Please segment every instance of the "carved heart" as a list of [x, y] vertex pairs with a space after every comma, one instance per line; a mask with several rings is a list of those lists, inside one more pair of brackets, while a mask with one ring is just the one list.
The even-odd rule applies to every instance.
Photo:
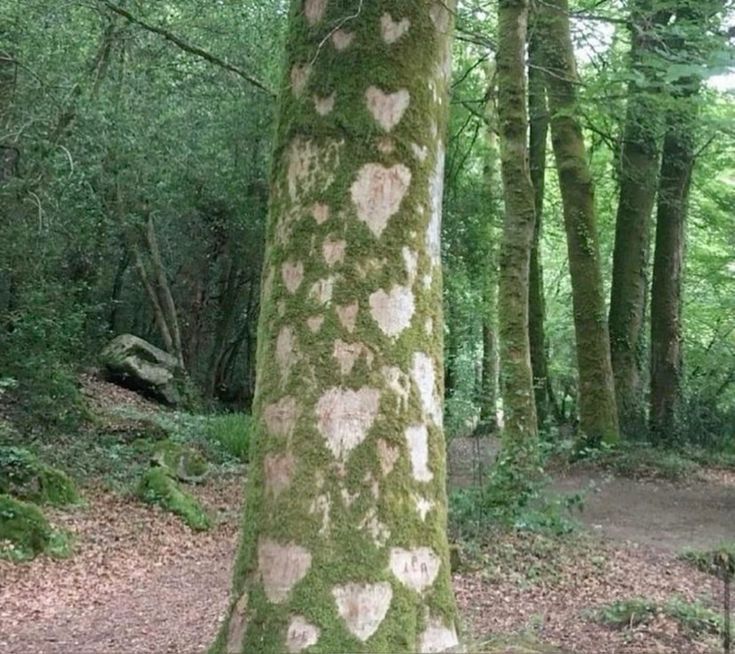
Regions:
[[383, 39], [387, 44], [392, 44], [401, 38], [409, 29], [410, 25], [410, 22], [406, 17], [399, 21], [394, 21], [392, 17], [389, 13], [385, 13], [381, 18], [381, 31]]
[[410, 288], [394, 285], [389, 294], [381, 289], [371, 294], [369, 301], [371, 314], [383, 333], [390, 337], [396, 337], [410, 325], [415, 309], [414, 296]]
[[389, 132], [399, 123], [410, 103], [410, 95], [407, 89], [401, 89], [393, 93], [386, 94], [380, 89], [371, 85], [367, 90], [365, 96], [368, 109], [374, 118], [383, 129], [384, 131]]
[[402, 164], [397, 164], [389, 168], [383, 166], [379, 164], [370, 163], [363, 166], [360, 170], [357, 178], [351, 187], [351, 198], [357, 210], [358, 218], [366, 224], [376, 237], [380, 237], [390, 218], [398, 212], [402, 201], [409, 187], [411, 180], [411, 170]]
[[317, 424], [319, 431], [326, 441], [326, 445], [338, 460], [344, 461], [352, 450], [365, 440], [378, 412], [380, 396], [380, 392], [376, 389], [366, 387], [356, 391], [340, 388], [331, 388], [320, 398], [316, 406]]

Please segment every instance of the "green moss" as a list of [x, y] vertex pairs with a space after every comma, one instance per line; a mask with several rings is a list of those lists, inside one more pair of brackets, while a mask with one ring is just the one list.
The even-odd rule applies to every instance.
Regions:
[[203, 531], [211, 528], [211, 522], [205, 511], [194, 497], [180, 488], [175, 480], [170, 476], [164, 467], [154, 467], [146, 471], [140, 481], [137, 491], [139, 496], [144, 502], [157, 505], [179, 516], [192, 529], [196, 531]]
[[170, 476], [182, 481], [192, 483], [202, 481], [208, 472], [209, 466], [206, 460], [198, 450], [166, 439], [157, 445], [151, 458], [151, 463], [165, 470]]
[[23, 500], [60, 506], [71, 504], [79, 501], [79, 496], [74, 483], [68, 475], [61, 471], [43, 463], [32, 453], [24, 449], [16, 447], [0, 447], [0, 493], [10, 494]]
[[0, 558], [6, 558], [17, 561], [31, 559], [43, 552], [56, 556], [64, 556], [68, 554], [70, 545], [67, 535], [52, 528], [40, 509], [36, 506], [13, 498], [8, 495], [0, 495]]

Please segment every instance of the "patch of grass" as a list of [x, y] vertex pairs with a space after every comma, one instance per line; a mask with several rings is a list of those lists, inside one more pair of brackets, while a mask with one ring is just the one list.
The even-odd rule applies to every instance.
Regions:
[[208, 423], [209, 432], [211, 439], [233, 458], [243, 463], [248, 462], [251, 430], [251, 417], [241, 413], [228, 413], [209, 417]]
[[722, 578], [735, 576], [735, 543], [723, 543], [713, 549], [707, 550], [687, 549], [680, 554], [679, 558], [706, 573]]
[[33, 504], [21, 501], [6, 495], [0, 495], [0, 557], [16, 561], [30, 560], [40, 553], [46, 553], [52, 556], [61, 557], [67, 556], [72, 548], [68, 534], [53, 529], [40, 509]]
[[616, 601], [598, 608], [593, 612], [592, 617], [597, 621], [603, 624], [618, 628], [631, 628], [648, 621], [658, 612], [658, 606], [654, 601], [640, 597], [635, 597]]
[[638, 597], [620, 600], [598, 608], [591, 613], [591, 617], [598, 622], [617, 628], [631, 628], [650, 621], [656, 614], [663, 614], [676, 621], [685, 632], [694, 637], [699, 637], [707, 635], [721, 635], [723, 630], [723, 620], [720, 614], [698, 601], [688, 601], [681, 597], [675, 596], [662, 603], [650, 599]]
[[0, 493], [10, 494], [20, 499], [33, 502], [58, 506], [62, 506], [78, 502], [79, 496], [74, 483], [65, 473], [42, 462], [28, 450], [18, 447], [7, 446], [0, 448]]
[[179, 516], [192, 530], [199, 531], [208, 530], [211, 526], [211, 522], [208, 516], [197, 500], [191, 495], [179, 487], [176, 481], [170, 476], [165, 468], [155, 467], [146, 471], [141, 478], [137, 491], [140, 499], [147, 503], [157, 505]]
[[723, 617], [717, 612], [698, 601], [687, 601], [680, 597], [674, 597], [667, 601], [663, 608], [663, 612], [678, 622], [684, 630], [695, 637], [710, 634], [720, 636], [723, 632]]

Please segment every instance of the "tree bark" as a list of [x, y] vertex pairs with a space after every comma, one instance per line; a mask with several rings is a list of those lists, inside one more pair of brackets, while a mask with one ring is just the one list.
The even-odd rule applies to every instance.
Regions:
[[455, 651], [458, 645], [446, 530], [445, 459], [442, 426], [442, 307], [439, 241], [453, 5], [446, 2], [293, 0], [273, 165], [257, 361], [258, 378], [253, 410], [255, 430], [242, 535], [227, 617], [212, 651], [216, 653], [368, 652], [379, 654]]
[[659, 441], [670, 441], [680, 433], [680, 411], [683, 364], [682, 311], [682, 281], [685, 253], [685, 232], [691, 176], [695, 160], [696, 99], [690, 96], [676, 98], [676, 111], [668, 114], [662, 155], [658, 196], [651, 307], [651, 354], [650, 425], [652, 439]]
[[578, 80], [570, 31], [568, 0], [545, 0], [539, 8], [539, 26], [543, 31], [543, 47], [552, 139], [562, 198], [571, 277], [579, 379], [580, 427], [584, 438], [591, 444], [616, 442], [619, 436], [600, 261], [593, 182], [588, 164], [583, 134], [577, 117], [577, 86]]
[[548, 364], [545, 329], [545, 304], [543, 278], [543, 270], [540, 248], [545, 187], [546, 152], [549, 118], [543, 74], [543, 60], [539, 33], [534, 24], [535, 20], [536, 5], [535, 0], [531, 5], [530, 16], [532, 22], [529, 28], [528, 39], [528, 51], [529, 65], [528, 69], [529, 137], [529, 165], [534, 194], [535, 216], [534, 232], [530, 257], [529, 284], [529, 339], [536, 408], [539, 428], [543, 427], [549, 414], [550, 402]]
[[480, 389], [480, 418], [483, 432], [494, 432], [497, 428], [497, 408], [499, 390], [498, 329], [498, 227], [501, 222], [503, 213], [502, 200], [502, 183], [499, 177], [499, 168], [500, 156], [497, 139], [498, 122], [496, 101], [497, 71], [496, 61], [492, 61], [486, 64], [486, 75], [488, 83], [487, 100], [485, 112], [487, 156], [485, 163], [483, 179], [485, 186], [486, 211], [482, 234], [484, 259], [481, 265], [483, 306], [482, 335], [483, 352]]
[[655, 10], [656, 2], [651, 0], [636, 0], [631, 11], [631, 49], [630, 60], [631, 80], [628, 87], [628, 102], [624, 127], [619, 169], [620, 173], [619, 200], [617, 212], [609, 320], [611, 357], [614, 374], [619, 421], [622, 433], [629, 437], [646, 433], [645, 407], [642, 378], [644, 345], [643, 341], [647, 294], [647, 274], [652, 213], [657, 185], [661, 128], [662, 97], [655, 89], [657, 70], [651, 63], [661, 45], [657, 31], [668, 19], [670, 13]]
[[528, 0], [500, 0], [498, 7], [498, 108], [500, 123], [501, 165], [505, 203], [505, 214], [500, 255], [499, 302], [500, 349], [504, 415], [504, 445], [534, 458], [538, 438], [528, 326], [529, 266], [535, 221], [534, 196], [529, 167], [527, 131], [528, 127], [525, 64], [526, 32], [528, 13]]

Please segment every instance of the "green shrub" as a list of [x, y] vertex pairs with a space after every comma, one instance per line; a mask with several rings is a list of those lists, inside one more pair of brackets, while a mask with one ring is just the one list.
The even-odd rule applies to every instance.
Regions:
[[0, 493], [10, 494], [23, 500], [60, 506], [78, 502], [79, 496], [73, 481], [63, 472], [45, 464], [29, 451], [18, 447], [0, 447]]
[[247, 462], [249, 455], [250, 440], [252, 425], [252, 420], [249, 415], [238, 413], [229, 413], [210, 417], [208, 426], [210, 437], [220, 448], [230, 456], [242, 462]]
[[204, 531], [211, 527], [210, 519], [197, 500], [191, 495], [179, 487], [176, 481], [170, 476], [165, 468], [159, 467], [149, 468], [143, 475], [138, 486], [138, 495], [144, 502], [160, 506], [166, 510], [179, 516], [192, 529], [196, 531]]
[[493, 528], [511, 528], [522, 530], [552, 533], [558, 535], [569, 533], [576, 528], [576, 524], [571, 518], [571, 511], [582, 506], [582, 498], [579, 494], [568, 497], [555, 497], [547, 492], [548, 480], [539, 472], [536, 477], [521, 470], [509, 455], [501, 455], [494, 465], [486, 483], [481, 487], [459, 490], [452, 493], [449, 499], [449, 515], [451, 528], [455, 536], [462, 539], [475, 537]]
[[64, 556], [68, 554], [70, 548], [68, 538], [64, 533], [53, 530], [40, 509], [34, 505], [13, 498], [8, 495], [0, 495], [0, 557], [18, 561], [30, 559], [41, 553], [45, 552], [55, 556]]

